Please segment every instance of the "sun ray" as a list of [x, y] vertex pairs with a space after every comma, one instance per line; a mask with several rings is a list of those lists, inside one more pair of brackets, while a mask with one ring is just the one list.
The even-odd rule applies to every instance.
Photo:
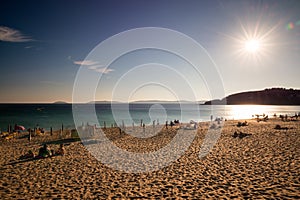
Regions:
[[259, 29], [260, 25], [261, 27], [260, 22], [262, 18], [262, 14], [260, 14], [259, 18], [260, 19], [256, 21], [256, 23], [254, 31], [254, 35], [252, 36], [256, 37], [260, 36], [259, 35], [258, 31], [259, 33]]
[[232, 54], [239, 58], [245, 62], [248, 62], [250, 59], [256, 63], [262, 63], [271, 54], [274, 49], [271, 47], [279, 46], [275, 39], [276, 35], [276, 31], [280, 26], [281, 22], [276, 23], [271, 26], [267, 26], [266, 24], [262, 24], [261, 21], [264, 16], [260, 15], [257, 21], [253, 25], [253, 26], [242, 23], [240, 19], [237, 19], [241, 33], [242, 34], [234, 36], [232, 35], [224, 35], [228, 38], [232, 40], [236, 49]]
[[260, 37], [260, 38], [264, 40], [265, 39], [269, 36], [277, 29], [278, 29], [279, 25], [280, 27], [280, 22], [277, 23], [277, 24], [273, 26]]
[[230, 40], [231, 47], [229, 47], [233, 49], [231, 52], [231, 56], [239, 62], [241, 62], [241, 66], [245, 66], [245, 64], [248, 66], [262, 66], [263, 63], [269, 62], [273, 62], [272, 58], [279, 50], [278, 48], [283, 45], [282, 40], [278, 40], [278, 34], [277, 30], [279, 30], [284, 22], [281, 20], [274, 23], [271, 19], [266, 21], [266, 12], [261, 12], [257, 15], [253, 17], [255, 18], [250, 18], [243, 20], [237, 16], [235, 16], [236, 21], [240, 32], [233, 32], [230, 34], [222, 32], [217, 33]]

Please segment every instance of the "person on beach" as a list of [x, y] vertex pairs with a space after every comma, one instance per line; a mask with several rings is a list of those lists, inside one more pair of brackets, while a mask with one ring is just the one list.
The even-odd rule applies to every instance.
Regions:
[[19, 158], [20, 160], [34, 158], [35, 156], [35, 154], [31, 151], [33, 150], [29, 150], [27, 154], [23, 155]]
[[60, 155], [64, 156], [65, 154], [65, 149], [63, 144], [60, 144], [60, 146], [56, 153], [56, 155]]
[[16, 123], [14, 126], [14, 132], [17, 131], [18, 131], [18, 127]]
[[42, 146], [39, 150], [38, 157], [43, 158], [50, 157], [52, 154], [50, 148], [48, 148], [47, 144], [44, 144], [43, 147]]
[[199, 127], [197, 127], [197, 123], [194, 123], [194, 128], [195, 130]]
[[170, 127], [172, 128], [174, 125], [173, 121], [170, 121]]

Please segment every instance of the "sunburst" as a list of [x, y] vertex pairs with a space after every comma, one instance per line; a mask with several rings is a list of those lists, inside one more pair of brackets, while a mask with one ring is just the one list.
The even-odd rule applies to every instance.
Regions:
[[260, 41], [256, 39], [250, 39], [247, 41], [245, 41], [245, 50], [250, 53], [259, 53], [261, 45], [262, 45], [261, 41]]
[[268, 56], [272, 51], [272, 46], [275, 46], [274, 38], [276, 34], [276, 30], [279, 26], [279, 23], [272, 26], [263, 26], [259, 21], [254, 25], [248, 25], [247, 27], [239, 21], [240, 33], [236, 37], [230, 36], [229, 37], [234, 40], [235, 51], [234, 52], [237, 58], [247, 61], [251, 60], [252, 61], [259, 62], [268, 57]]

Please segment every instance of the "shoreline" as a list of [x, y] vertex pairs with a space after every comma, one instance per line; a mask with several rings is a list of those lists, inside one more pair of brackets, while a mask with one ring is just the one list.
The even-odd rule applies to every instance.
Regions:
[[[63, 104], [58, 106], [55, 104], [40, 105], [32, 104], [23, 106], [22, 105], [16, 105], [0, 106], [2, 116], [0, 116], [0, 131], [6, 132], [9, 125], [14, 126], [14, 124], [23, 125], [26, 129], [35, 127], [38, 125], [49, 131], [50, 127], [54, 129], [59, 129], [63, 123], [66, 128], [75, 128], [74, 119], [72, 112], [72, 107], [68, 105], [67, 106]], [[189, 112], [183, 115], [180, 110], [181, 107], [166, 105], [164, 109], [168, 112], [168, 121], [178, 119], [182, 122], [188, 123], [191, 119], [200, 122], [210, 121], [210, 115], [214, 115], [214, 117], [222, 117], [228, 120], [240, 120], [250, 118], [254, 113], [262, 114], [264, 113], [270, 117], [275, 113], [284, 115], [287, 114], [290, 116], [300, 112], [300, 106], [264, 106], [260, 105], [244, 106], [226, 106], [223, 110], [223, 106], [219, 107], [217, 106], [212, 109], [210, 106], [200, 106], [200, 116], [198, 116], [199, 112], [190, 110], [188, 110]], [[90, 124], [99, 123], [102, 127], [105, 120], [107, 127], [114, 123], [117, 121], [120, 125], [123, 119], [126, 126], [131, 126], [133, 121], [137, 125], [139, 124], [141, 119], [143, 119], [145, 124], [151, 125], [153, 120], [159, 119], [161, 125], [165, 123], [164, 116], [158, 116], [153, 119], [149, 118], [149, 114], [150, 104], [141, 107], [139, 106], [130, 111], [132, 115], [132, 119], [121, 118], [116, 115], [116, 119], [112, 114], [110, 108], [104, 105], [99, 104], [99, 108], [97, 105], [97, 120], [86, 118], [84, 117], [78, 121], [80, 123], [90, 121]], [[119, 114], [124, 114], [121, 110]], [[105, 110], [105, 114], [101, 112]]]

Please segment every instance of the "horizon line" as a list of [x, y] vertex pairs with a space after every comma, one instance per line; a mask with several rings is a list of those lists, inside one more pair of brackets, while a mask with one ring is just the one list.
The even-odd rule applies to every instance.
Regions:
[[63, 101], [45, 102], [0, 102], [0, 104], [88, 104], [93, 102], [95, 103], [99, 102], [100, 103], [106, 103], [104, 102], [111, 103], [128, 103], [151, 102], [205, 102], [210, 100], [194, 100], [196, 101], [190, 100], [155, 100], [151, 99], [153, 100], [140, 100], [126, 101], [108, 100], [97, 100], [86, 102], [75, 102]]

